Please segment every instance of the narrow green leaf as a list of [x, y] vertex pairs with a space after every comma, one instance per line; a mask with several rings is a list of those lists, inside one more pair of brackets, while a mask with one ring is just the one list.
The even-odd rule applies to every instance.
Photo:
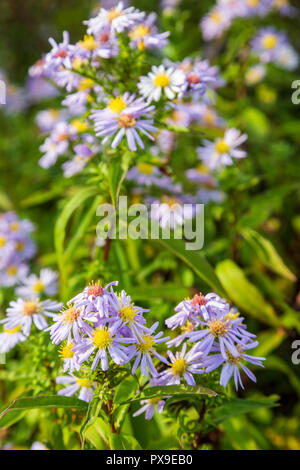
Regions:
[[130, 154], [124, 154], [122, 159], [116, 158], [112, 158], [109, 163], [109, 172], [108, 176], [109, 184], [109, 189], [113, 205], [116, 207], [118, 200], [121, 188], [123, 182], [129, 167]]
[[217, 265], [216, 270], [219, 277], [230, 299], [240, 308], [255, 318], [270, 325], [276, 326], [280, 326], [281, 322], [276, 315], [273, 308], [265, 299], [258, 289], [246, 277], [241, 269], [231, 260], [224, 260]]
[[218, 278], [216, 274], [213, 269], [204, 256], [200, 255], [199, 251], [194, 251], [186, 250], [185, 246], [183, 241], [174, 239], [166, 240], [161, 239], [157, 240], [160, 244], [169, 250], [188, 265], [200, 278], [218, 293], [223, 296], [226, 295]]
[[185, 385], [171, 385], [167, 386], [157, 386], [151, 387], [143, 391], [134, 397], [120, 404], [122, 405], [135, 402], [146, 399], [159, 398], [166, 397], [176, 397], [180, 398], [196, 397], [202, 395], [216, 396], [217, 393], [207, 388], [200, 385], [193, 386]]
[[249, 228], [247, 229], [243, 229], [241, 232], [245, 239], [254, 250], [256, 254], [265, 265], [270, 269], [276, 273], [292, 281], [295, 281], [296, 277], [292, 271], [287, 267], [282, 259], [271, 242], [265, 238], [260, 234], [254, 230]]

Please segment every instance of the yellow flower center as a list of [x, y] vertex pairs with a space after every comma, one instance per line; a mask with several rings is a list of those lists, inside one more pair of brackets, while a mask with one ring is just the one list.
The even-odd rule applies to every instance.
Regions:
[[154, 79], [154, 84], [156, 87], [160, 87], [163, 88], [168, 86], [170, 82], [170, 77], [165, 73], [160, 73], [162, 74], [158, 74]]
[[143, 38], [147, 35], [148, 35], [150, 30], [148, 26], [144, 25], [140, 24], [142, 25], [139, 25], [134, 28], [133, 29], [130, 34], [130, 38], [133, 39], [138, 39]]
[[147, 163], [143, 163], [143, 162], [138, 164], [138, 170], [139, 172], [147, 175], [151, 175], [153, 173], [154, 167], [153, 165]]
[[139, 342], [138, 346], [137, 347], [138, 350], [143, 353], [148, 353], [151, 349], [153, 345], [154, 341], [152, 336], [148, 335], [142, 335], [142, 340], [143, 338], [144, 342]]
[[80, 84], [78, 88], [79, 91], [85, 91], [89, 90], [93, 87], [94, 83], [94, 81], [92, 79], [88, 78], [81, 80]]
[[110, 100], [108, 104], [108, 108], [113, 112], [119, 113], [126, 108], [126, 104], [123, 99], [122, 97], [115, 97]]
[[247, 0], [247, 5], [250, 7], [254, 7], [258, 5], [260, 1], [261, 0]]
[[189, 321], [187, 321], [185, 325], [181, 327], [182, 334], [183, 333], [185, 333], [193, 331], [194, 328], [192, 323]]
[[75, 353], [72, 349], [73, 345], [73, 343], [71, 343], [68, 345], [61, 346], [59, 353], [60, 357], [61, 357], [64, 359], [68, 359], [73, 357]]
[[4, 246], [6, 243], [6, 238], [4, 236], [0, 236], [0, 248]]
[[84, 62], [84, 61], [80, 59], [77, 56], [77, 59], [76, 57], [72, 63], [72, 68], [75, 70], [79, 70], [81, 66]]
[[108, 13], [107, 17], [109, 22], [111, 22], [115, 19], [123, 14], [123, 12], [122, 11], [118, 11], [116, 8], [112, 8]]
[[39, 312], [40, 310], [40, 306], [38, 302], [32, 301], [25, 301], [23, 307], [23, 315], [27, 316], [31, 316]]
[[81, 388], [82, 387], [88, 388], [92, 386], [92, 383], [89, 379], [85, 378], [77, 378], [76, 380], [78, 384], [79, 384]]
[[88, 124], [86, 122], [82, 122], [82, 121], [78, 119], [75, 119], [71, 121], [71, 124], [79, 133], [82, 132], [86, 131], [88, 128]]
[[71, 307], [62, 312], [63, 319], [63, 323], [72, 323], [76, 321], [80, 315], [81, 311], [79, 308]]
[[15, 276], [17, 273], [17, 267], [15, 266], [10, 266], [6, 271], [8, 275], [13, 276]]
[[276, 36], [272, 34], [269, 34], [265, 36], [262, 41], [263, 45], [264, 48], [269, 49], [273, 49], [277, 44], [278, 40]]
[[148, 400], [151, 405], [155, 405], [162, 399], [159, 397], [157, 398], [152, 398]]
[[182, 376], [185, 372], [187, 368], [187, 364], [186, 360], [181, 357], [177, 358], [179, 359], [176, 359], [172, 366], [172, 371], [174, 376]]
[[23, 251], [24, 247], [25, 246], [23, 242], [17, 242], [16, 246], [16, 250], [19, 252]]
[[221, 16], [219, 12], [215, 11], [210, 14], [210, 16], [211, 20], [215, 23], [219, 24], [221, 20]]
[[[240, 363], [241, 357], [239, 356], [236, 357], [231, 354], [227, 349], [226, 351], [226, 355], [228, 359], [229, 362], [233, 364], [238, 365]], [[238, 350], [240, 353], [239, 349]]]
[[124, 128], [128, 128], [132, 127], [136, 124], [136, 120], [134, 118], [132, 114], [121, 114], [119, 118], [119, 127]]
[[226, 325], [222, 322], [217, 320], [213, 320], [209, 325], [210, 333], [211, 331], [212, 335], [216, 337], [223, 336], [226, 334], [227, 330], [227, 329]]
[[33, 289], [33, 291], [37, 293], [41, 293], [45, 288], [45, 285], [39, 280], [34, 284]]
[[178, 200], [174, 197], [172, 197], [164, 195], [161, 199], [162, 203], [164, 203], [168, 205], [171, 210], [173, 208], [175, 211], [177, 204], [179, 204]]
[[216, 151], [221, 154], [224, 153], [228, 152], [230, 147], [229, 146], [224, 140], [221, 140], [216, 143]]
[[20, 226], [18, 222], [14, 222], [10, 224], [10, 230], [13, 231], [18, 231], [20, 228]]
[[83, 49], [91, 51], [95, 50], [98, 46], [98, 45], [95, 41], [95, 40], [94, 36], [89, 35], [85, 35], [83, 41], [80, 41], [80, 45]]
[[103, 328], [99, 327], [101, 328], [96, 329], [94, 333], [93, 334], [93, 342], [97, 348], [102, 349], [106, 348], [111, 345], [112, 339], [110, 333], [107, 328], [108, 327]]
[[204, 120], [207, 125], [213, 125], [215, 122], [215, 115], [213, 111], [209, 109], [205, 112], [204, 116]]
[[129, 306], [122, 307], [119, 311], [119, 315], [121, 319], [125, 322], [126, 321], [131, 322], [129, 323], [133, 322], [137, 314], [138, 310], [133, 308], [135, 307], [133, 305], [129, 305]]
[[21, 329], [21, 325], [16, 326], [15, 328], [11, 329], [4, 329], [4, 332], [11, 335], [16, 333], [20, 331]]
[[239, 312], [235, 313], [234, 314], [232, 309], [228, 314], [226, 314], [225, 318], [230, 320], [234, 320], [239, 316]]

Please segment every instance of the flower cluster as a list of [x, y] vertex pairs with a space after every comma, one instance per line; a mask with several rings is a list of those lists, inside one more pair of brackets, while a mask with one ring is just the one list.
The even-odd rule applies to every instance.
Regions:
[[30, 236], [34, 229], [34, 227], [30, 221], [25, 219], [19, 219], [17, 215], [13, 212], [7, 212], [0, 215], [0, 285], [5, 287], [14, 286], [25, 277], [28, 271], [28, 261], [34, 256], [36, 249], [35, 245]]

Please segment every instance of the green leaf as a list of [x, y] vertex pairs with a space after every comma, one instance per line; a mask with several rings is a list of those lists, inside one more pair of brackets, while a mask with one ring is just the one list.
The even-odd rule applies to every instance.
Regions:
[[129, 153], [124, 154], [122, 159], [118, 158], [112, 158], [109, 163], [109, 171], [108, 175], [109, 189], [113, 205], [116, 207], [118, 200], [121, 188], [123, 182], [129, 167], [130, 155]]
[[167, 386], [154, 386], [147, 389], [143, 391], [134, 397], [120, 404], [122, 405], [135, 402], [146, 399], [169, 397], [176, 397], [180, 399], [192, 397], [196, 397], [202, 395], [217, 396], [217, 393], [207, 388], [200, 385], [193, 386], [185, 385], [171, 385]]
[[256, 254], [267, 267], [276, 273], [292, 281], [295, 281], [296, 277], [288, 267], [284, 263], [282, 259], [271, 242], [265, 238], [260, 234], [254, 230], [249, 228], [247, 229], [243, 229], [241, 232], [245, 239], [254, 250]]
[[246, 277], [241, 269], [231, 260], [224, 260], [217, 265], [216, 270], [219, 277], [230, 299], [240, 308], [248, 313], [255, 318], [267, 324], [280, 327], [281, 323], [276, 315], [273, 308], [265, 299], [258, 289]]
[[271, 396], [273, 397], [251, 400], [232, 398], [226, 402], [212, 411], [206, 418], [208, 422], [214, 426], [218, 425], [222, 422], [232, 417], [239, 416], [257, 409], [260, 408], [269, 408], [277, 406], [278, 396]]
[[131, 286], [130, 292], [133, 299], [140, 301], [145, 301], [151, 299], [163, 299], [173, 301], [177, 301], [180, 299], [189, 297], [191, 293], [191, 290], [180, 285], [179, 286], [167, 283], [160, 286], [154, 286], [148, 285], [146, 290], [144, 286], [139, 287]]
[[70, 408], [77, 409], [81, 411], [87, 410], [88, 404], [83, 401], [73, 397], [68, 397], [55, 395], [53, 396], [46, 396], [26, 397], [17, 399], [13, 401], [11, 405], [5, 409], [0, 413], [0, 427], [6, 427], [10, 419], [7, 415], [13, 414], [16, 419], [18, 411], [22, 413], [26, 410], [34, 409], [39, 408]]
[[94, 396], [90, 402], [88, 406], [87, 413], [84, 421], [80, 429], [80, 437], [81, 439], [82, 449], [84, 449], [85, 438], [85, 434], [88, 427], [95, 423], [96, 419], [97, 419], [101, 409], [102, 403], [97, 396]]
[[223, 296], [225, 295], [224, 290], [216, 274], [213, 269], [204, 256], [201, 256], [199, 252], [197, 251], [186, 250], [184, 242], [181, 240], [171, 239], [167, 240], [161, 239], [157, 240], [160, 244], [169, 250], [184, 262], [206, 283], [218, 293]]
[[85, 200], [91, 197], [96, 195], [98, 191], [97, 187], [87, 187], [89, 188], [84, 188], [78, 192], [73, 196], [68, 201], [63, 209], [56, 222], [54, 232], [54, 240], [58, 263], [61, 271], [64, 271], [65, 258], [64, 253], [64, 243], [66, 236], [66, 230], [68, 222], [75, 210], [83, 204]]
[[12, 209], [13, 207], [13, 205], [9, 198], [5, 193], [1, 191], [0, 194], [0, 208], [3, 210], [7, 211]]
[[142, 450], [142, 448], [138, 442], [133, 436], [125, 434], [119, 435], [121, 434], [111, 434], [110, 439], [109, 437], [110, 449], [113, 450]]

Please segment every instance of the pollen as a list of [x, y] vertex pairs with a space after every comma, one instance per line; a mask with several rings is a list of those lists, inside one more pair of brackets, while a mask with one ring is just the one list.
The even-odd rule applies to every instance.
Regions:
[[11, 329], [4, 329], [4, 332], [11, 335], [16, 333], [20, 331], [21, 329], [21, 325], [16, 326], [15, 328]]
[[13, 231], [18, 231], [20, 228], [20, 226], [18, 222], [14, 222], [10, 224], [10, 230]]
[[182, 333], [185, 333], [193, 331], [194, 327], [192, 323], [189, 321], [187, 321], [185, 325], [181, 327], [181, 328]]
[[66, 323], [72, 323], [76, 321], [80, 315], [81, 314], [81, 310], [79, 308], [75, 308], [74, 306], [72, 307], [70, 307], [62, 312], [63, 318], [63, 322]]
[[150, 30], [148, 26], [144, 25], [139, 25], [135, 27], [130, 34], [130, 38], [133, 39], [139, 39], [143, 38], [147, 35], [149, 34]]
[[23, 242], [17, 242], [16, 246], [16, 250], [19, 252], [23, 251], [24, 247], [25, 246]]
[[7, 274], [11, 276], [15, 276], [17, 273], [17, 267], [13, 265], [11, 266], [6, 270]]
[[199, 76], [193, 73], [192, 73], [187, 76], [187, 80], [189, 84], [196, 84], [200, 83], [200, 79]]
[[239, 356], [236, 357], [227, 350], [226, 349], [226, 354], [228, 361], [232, 364], [238, 365], [240, 363], [241, 357]]
[[82, 387], [88, 388], [92, 386], [92, 383], [89, 379], [85, 378], [77, 378], [76, 380], [78, 384], [79, 384], [81, 388]]
[[226, 314], [225, 318], [230, 320], [234, 320], [239, 316], [239, 312], [235, 313], [234, 314], [232, 309], [228, 314]]
[[133, 127], [136, 123], [136, 121], [133, 116], [132, 114], [124, 114], [119, 117], [119, 127], [124, 128], [129, 128]]
[[60, 50], [62, 51], [58, 51], [55, 56], [57, 58], [66, 58], [68, 54], [67, 53], [65, 50]]
[[112, 341], [109, 330], [108, 331], [107, 327], [103, 328], [99, 327], [101, 328], [96, 329], [94, 333], [93, 334], [93, 342], [97, 348], [102, 349], [109, 347]]
[[94, 81], [92, 79], [88, 78], [81, 80], [80, 84], [78, 88], [79, 91], [84, 91], [89, 90], [93, 87], [94, 83]]
[[126, 108], [126, 104], [122, 98], [123, 97], [115, 97], [110, 100], [108, 104], [108, 108], [113, 112], [119, 113]]
[[59, 351], [59, 356], [63, 358], [64, 359], [69, 359], [73, 357], [75, 353], [72, 349], [73, 345], [73, 343], [70, 343], [68, 346], [67, 344], [63, 346], [62, 345]]
[[108, 13], [107, 18], [109, 22], [111, 22], [115, 19], [122, 15], [123, 14], [122, 11], [118, 11], [116, 8], [112, 8]]
[[228, 144], [223, 140], [219, 140], [216, 144], [216, 151], [221, 154], [226, 153], [228, 152], [230, 148]]
[[181, 357], [177, 358], [179, 359], [176, 359], [172, 366], [172, 371], [174, 376], [182, 376], [185, 372], [187, 368], [187, 364], [186, 360]]
[[153, 165], [146, 163], [143, 162], [138, 164], [138, 171], [143, 174], [147, 175], [151, 175], [153, 173], [154, 167]]
[[213, 320], [209, 325], [210, 331], [211, 332], [213, 336], [218, 337], [226, 335], [227, 329], [226, 325], [222, 322], [217, 320]]
[[221, 22], [221, 14], [220, 16], [219, 12], [215, 11], [210, 14], [210, 16], [211, 20], [215, 23], [217, 23], [217, 24]]
[[89, 35], [85, 35], [83, 41], [80, 41], [80, 46], [84, 49], [90, 51], [91, 51], [95, 50], [98, 46], [99, 45], [95, 42], [95, 38], [93, 36]]
[[24, 302], [23, 311], [23, 315], [27, 316], [31, 316], [39, 312], [40, 310], [40, 306], [38, 302], [28, 300]]
[[160, 73], [162, 74], [158, 74], [154, 79], [154, 84], [156, 87], [160, 87], [163, 88], [168, 86], [170, 82], [170, 77], [165, 73]]
[[96, 283], [98, 284], [92, 284], [88, 286], [88, 296], [93, 296], [97, 297], [102, 295], [103, 291], [103, 288], [100, 283]]
[[33, 291], [37, 293], [41, 293], [45, 289], [45, 285], [39, 280], [34, 284], [33, 289]]
[[137, 316], [138, 311], [136, 308], [135, 310], [133, 305], [129, 305], [129, 306], [122, 307], [119, 311], [119, 315], [120, 317], [124, 322], [127, 321], [130, 323], [131, 323], [135, 320], [136, 314]]
[[0, 236], [0, 248], [4, 246], [5, 246], [6, 242], [6, 238], [2, 236]]
[[71, 123], [71, 124], [77, 131], [79, 133], [86, 131], [88, 128], [88, 124], [86, 122], [82, 122], [82, 121], [78, 119], [74, 119]]
[[264, 48], [269, 49], [274, 49], [277, 44], [278, 40], [276, 36], [272, 34], [269, 34], [265, 36], [262, 41], [263, 45]]
[[202, 306], [206, 304], [207, 302], [205, 298], [202, 294], [196, 294], [191, 301], [192, 305], [195, 306]]
[[138, 346], [137, 347], [138, 350], [143, 353], [148, 353], [151, 349], [153, 345], [154, 341], [152, 336], [148, 335], [142, 335], [142, 338], [144, 342], [139, 342]]

